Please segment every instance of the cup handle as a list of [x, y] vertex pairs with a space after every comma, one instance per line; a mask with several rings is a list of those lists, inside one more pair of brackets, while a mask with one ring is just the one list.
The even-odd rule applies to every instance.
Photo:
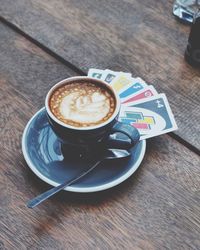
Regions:
[[[111, 132], [110, 136], [107, 142], [107, 145], [110, 147], [116, 148], [127, 149], [131, 148], [139, 141], [140, 137], [139, 130], [134, 127], [128, 124], [124, 123], [118, 121], [114, 126], [111, 131]], [[113, 135], [117, 133], [118, 132], [121, 134], [126, 135], [122, 137], [124, 138], [122, 139], [113, 137]]]

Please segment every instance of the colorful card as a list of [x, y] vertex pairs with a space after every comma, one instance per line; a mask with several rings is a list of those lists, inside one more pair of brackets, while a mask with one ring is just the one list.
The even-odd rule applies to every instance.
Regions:
[[93, 78], [100, 79], [101, 79], [102, 76], [104, 72], [104, 70], [97, 69], [93, 68], [91, 68], [90, 70], [89, 68], [88, 75], [88, 76]]
[[110, 82], [112, 83], [110, 83], [113, 88], [119, 93], [121, 89], [122, 89], [130, 84], [131, 84], [132, 80], [132, 77], [129, 76], [123, 73], [121, 73]]
[[132, 78], [132, 80], [130, 84], [125, 86], [125, 87], [120, 90], [119, 95], [121, 99], [124, 99], [131, 95], [132, 95], [143, 89], [147, 87], [147, 83], [146, 83], [140, 78]]
[[153, 137], [173, 131], [177, 129], [176, 123], [165, 94], [158, 94], [155, 88], [151, 85], [149, 85], [139, 77], [133, 78], [130, 73], [119, 72], [110, 70], [109, 69], [103, 70], [93, 68], [89, 70], [88, 75], [90, 77], [103, 80], [110, 84], [118, 93], [120, 97], [122, 105], [119, 117], [120, 121], [127, 123], [135, 127], [139, 130], [141, 136], [141, 140]]
[[108, 83], [109, 83], [113, 80], [114, 80], [115, 77], [119, 75], [120, 72], [112, 71], [107, 69], [105, 70], [104, 71], [101, 79], [107, 82]]
[[131, 74], [130, 73], [126, 73], [122, 72], [113, 71], [106, 69], [106, 71], [105, 69], [101, 79], [107, 82], [107, 83], [111, 83], [118, 75], [123, 73], [124, 74], [129, 77], [131, 77]]
[[134, 104], [133, 102], [138, 101], [142, 99], [148, 98], [154, 96], [158, 94], [156, 90], [152, 85], [148, 85], [148, 86], [141, 90], [125, 98], [120, 99], [122, 100], [121, 102], [123, 105], [130, 106]]
[[158, 94], [157, 96], [151, 97], [144, 100], [138, 101], [134, 103], [131, 107], [125, 106], [122, 105], [119, 117], [119, 121], [127, 123], [135, 127], [139, 130], [141, 136], [141, 140], [157, 136], [166, 133], [176, 130], [177, 126], [173, 115], [166, 97], [165, 94]]

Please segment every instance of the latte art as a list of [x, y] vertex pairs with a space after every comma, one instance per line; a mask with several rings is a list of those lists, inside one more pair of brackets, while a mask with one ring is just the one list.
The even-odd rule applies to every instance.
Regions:
[[115, 109], [115, 98], [111, 90], [103, 86], [103, 87], [93, 83], [87, 82], [73, 82], [60, 87], [54, 91], [50, 99], [50, 107], [52, 112], [57, 118], [63, 122], [72, 126], [79, 127], [84, 127], [93, 126], [104, 122], [109, 119], [112, 115]]
[[105, 96], [100, 93], [92, 93], [90, 96], [90, 93], [85, 94], [85, 96], [79, 96], [83, 94], [84, 93], [72, 93], [64, 97], [60, 104], [60, 112], [64, 118], [69, 120], [70, 119], [76, 122], [87, 123], [95, 123], [104, 118], [109, 113], [110, 107], [109, 100]]

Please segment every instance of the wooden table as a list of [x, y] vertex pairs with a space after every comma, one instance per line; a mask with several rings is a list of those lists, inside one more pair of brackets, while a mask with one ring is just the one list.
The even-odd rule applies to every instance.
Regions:
[[[0, 171], [0, 249], [146, 249], [200, 249], [200, 104], [200, 70], [193, 68], [186, 63], [183, 56], [187, 43], [190, 27], [177, 21], [172, 14], [172, 0], [124, 0], [120, 1], [112, 0], [79, 0], [75, 1], [39, 0], [0, 0], [0, 81], [1, 109], [0, 128], [1, 142]], [[24, 160], [21, 149], [21, 139], [24, 127], [33, 114], [44, 105], [44, 96], [52, 85], [62, 79], [76, 75], [86, 75], [90, 67], [131, 72], [135, 76], [139, 76], [149, 83], [153, 84], [159, 92], [165, 92], [167, 96], [179, 127], [176, 132], [154, 138], [148, 140], [145, 158], [136, 173], [124, 183], [110, 190], [94, 194], [78, 194], [63, 192], [32, 210], [25, 206], [27, 201], [50, 187], [32, 173]]]

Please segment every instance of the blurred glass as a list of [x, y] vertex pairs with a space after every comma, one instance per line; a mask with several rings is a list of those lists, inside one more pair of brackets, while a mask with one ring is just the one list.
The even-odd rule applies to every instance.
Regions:
[[194, 14], [197, 12], [200, 7], [200, 0], [175, 0], [174, 4], [173, 5], [173, 14], [182, 20], [185, 21], [192, 23], [193, 21]]

